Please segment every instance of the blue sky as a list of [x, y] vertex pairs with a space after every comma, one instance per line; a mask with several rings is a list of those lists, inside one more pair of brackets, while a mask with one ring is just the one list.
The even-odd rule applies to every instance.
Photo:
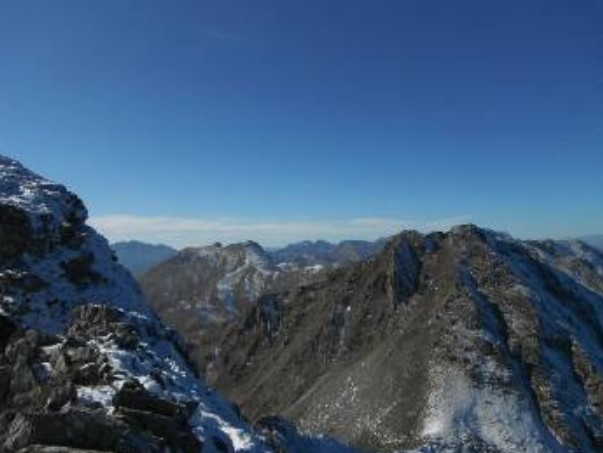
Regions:
[[91, 210], [92, 222], [112, 239], [135, 238], [178, 245], [252, 238], [271, 245], [306, 238], [377, 237], [407, 227], [429, 230], [469, 221], [524, 237], [562, 237], [603, 232], [603, 5], [600, 1], [520, 0], [212, 0], [107, 0], [92, 2], [77, 0], [5, 0], [0, 3], [0, 152], [22, 160], [27, 166], [64, 183], [81, 195]]

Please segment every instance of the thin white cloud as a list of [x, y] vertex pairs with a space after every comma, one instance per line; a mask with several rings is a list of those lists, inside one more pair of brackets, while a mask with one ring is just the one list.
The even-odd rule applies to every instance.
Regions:
[[135, 239], [155, 243], [164, 243], [177, 247], [206, 244], [217, 241], [229, 243], [251, 239], [267, 246], [276, 246], [307, 239], [313, 240], [320, 239], [335, 241], [346, 239], [374, 239], [394, 234], [405, 229], [413, 229], [424, 231], [445, 230], [457, 224], [470, 222], [472, 216], [460, 216], [424, 221], [412, 221], [389, 218], [371, 217], [342, 220], [330, 220], [308, 221], [303, 220], [266, 222], [225, 219], [207, 219], [139, 216], [129, 215], [107, 215], [91, 218], [89, 223], [112, 241]]

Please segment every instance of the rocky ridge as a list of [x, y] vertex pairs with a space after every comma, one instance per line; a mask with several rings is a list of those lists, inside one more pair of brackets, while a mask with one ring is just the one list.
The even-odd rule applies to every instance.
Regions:
[[106, 240], [85, 224], [87, 213], [81, 200], [62, 186], [48, 181], [26, 169], [16, 161], [0, 156], [0, 451], [35, 451], [88, 450], [141, 452], [166, 451], [269, 451], [267, 444], [242, 418], [235, 407], [198, 380], [177, 334], [164, 326], [145, 302], [136, 282], [115, 260]]
[[265, 296], [247, 308], [237, 325], [224, 331], [214, 365], [215, 384], [239, 404], [253, 420], [275, 413], [297, 421], [306, 432], [327, 432], [362, 449], [384, 451], [415, 449], [422, 451], [599, 451], [603, 446], [603, 254], [581, 242], [525, 242], [468, 224], [444, 233], [405, 232], [392, 239], [379, 256], [333, 272], [327, 279]]

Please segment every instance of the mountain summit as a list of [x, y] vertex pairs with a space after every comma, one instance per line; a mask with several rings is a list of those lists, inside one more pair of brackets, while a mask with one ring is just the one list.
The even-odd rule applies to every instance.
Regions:
[[240, 416], [233, 406], [198, 380], [175, 332], [166, 328], [145, 303], [136, 283], [127, 271], [117, 264], [106, 240], [85, 224], [87, 213], [81, 200], [62, 186], [45, 180], [11, 159], [0, 156], [0, 451], [67, 451], [90, 450], [138, 452], [265, 451], [269, 449]]
[[[0, 451], [49, 453], [79, 451], [176, 452], [332, 452], [375, 451], [594, 452], [603, 449], [603, 253], [579, 241], [522, 241], [468, 224], [443, 233], [404, 232], [390, 239], [376, 255], [323, 271], [278, 263], [254, 242], [186, 249], [164, 264], [178, 270], [180, 281], [200, 288], [188, 305], [178, 299], [179, 280], [161, 280], [176, 312], [222, 314], [228, 321], [212, 331], [212, 354], [207, 357], [213, 383], [240, 406], [235, 406], [196, 377], [195, 369], [178, 335], [162, 323], [145, 301], [133, 277], [118, 264], [106, 240], [85, 224], [87, 213], [81, 200], [61, 185], [47, 181], [11, 159], [0, 157]], [[350, 448], [319, 434], [325, 432], [354, 446]]]

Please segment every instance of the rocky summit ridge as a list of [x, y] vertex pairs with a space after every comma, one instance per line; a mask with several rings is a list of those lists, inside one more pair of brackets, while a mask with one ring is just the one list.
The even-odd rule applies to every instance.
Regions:
[[85, 224], [87, 213], [82, 201], [63, 186], [48, 181], [9, 158], [0, 157], [0, 451], [69, 451], [88, 450], [133, 452], [268, 451], [267, 443], [242, 418], [235, 407], [198, 380], [177, 334], [166, 327], [146, 304], [136, 282], [116, 261], [106, 240]]

